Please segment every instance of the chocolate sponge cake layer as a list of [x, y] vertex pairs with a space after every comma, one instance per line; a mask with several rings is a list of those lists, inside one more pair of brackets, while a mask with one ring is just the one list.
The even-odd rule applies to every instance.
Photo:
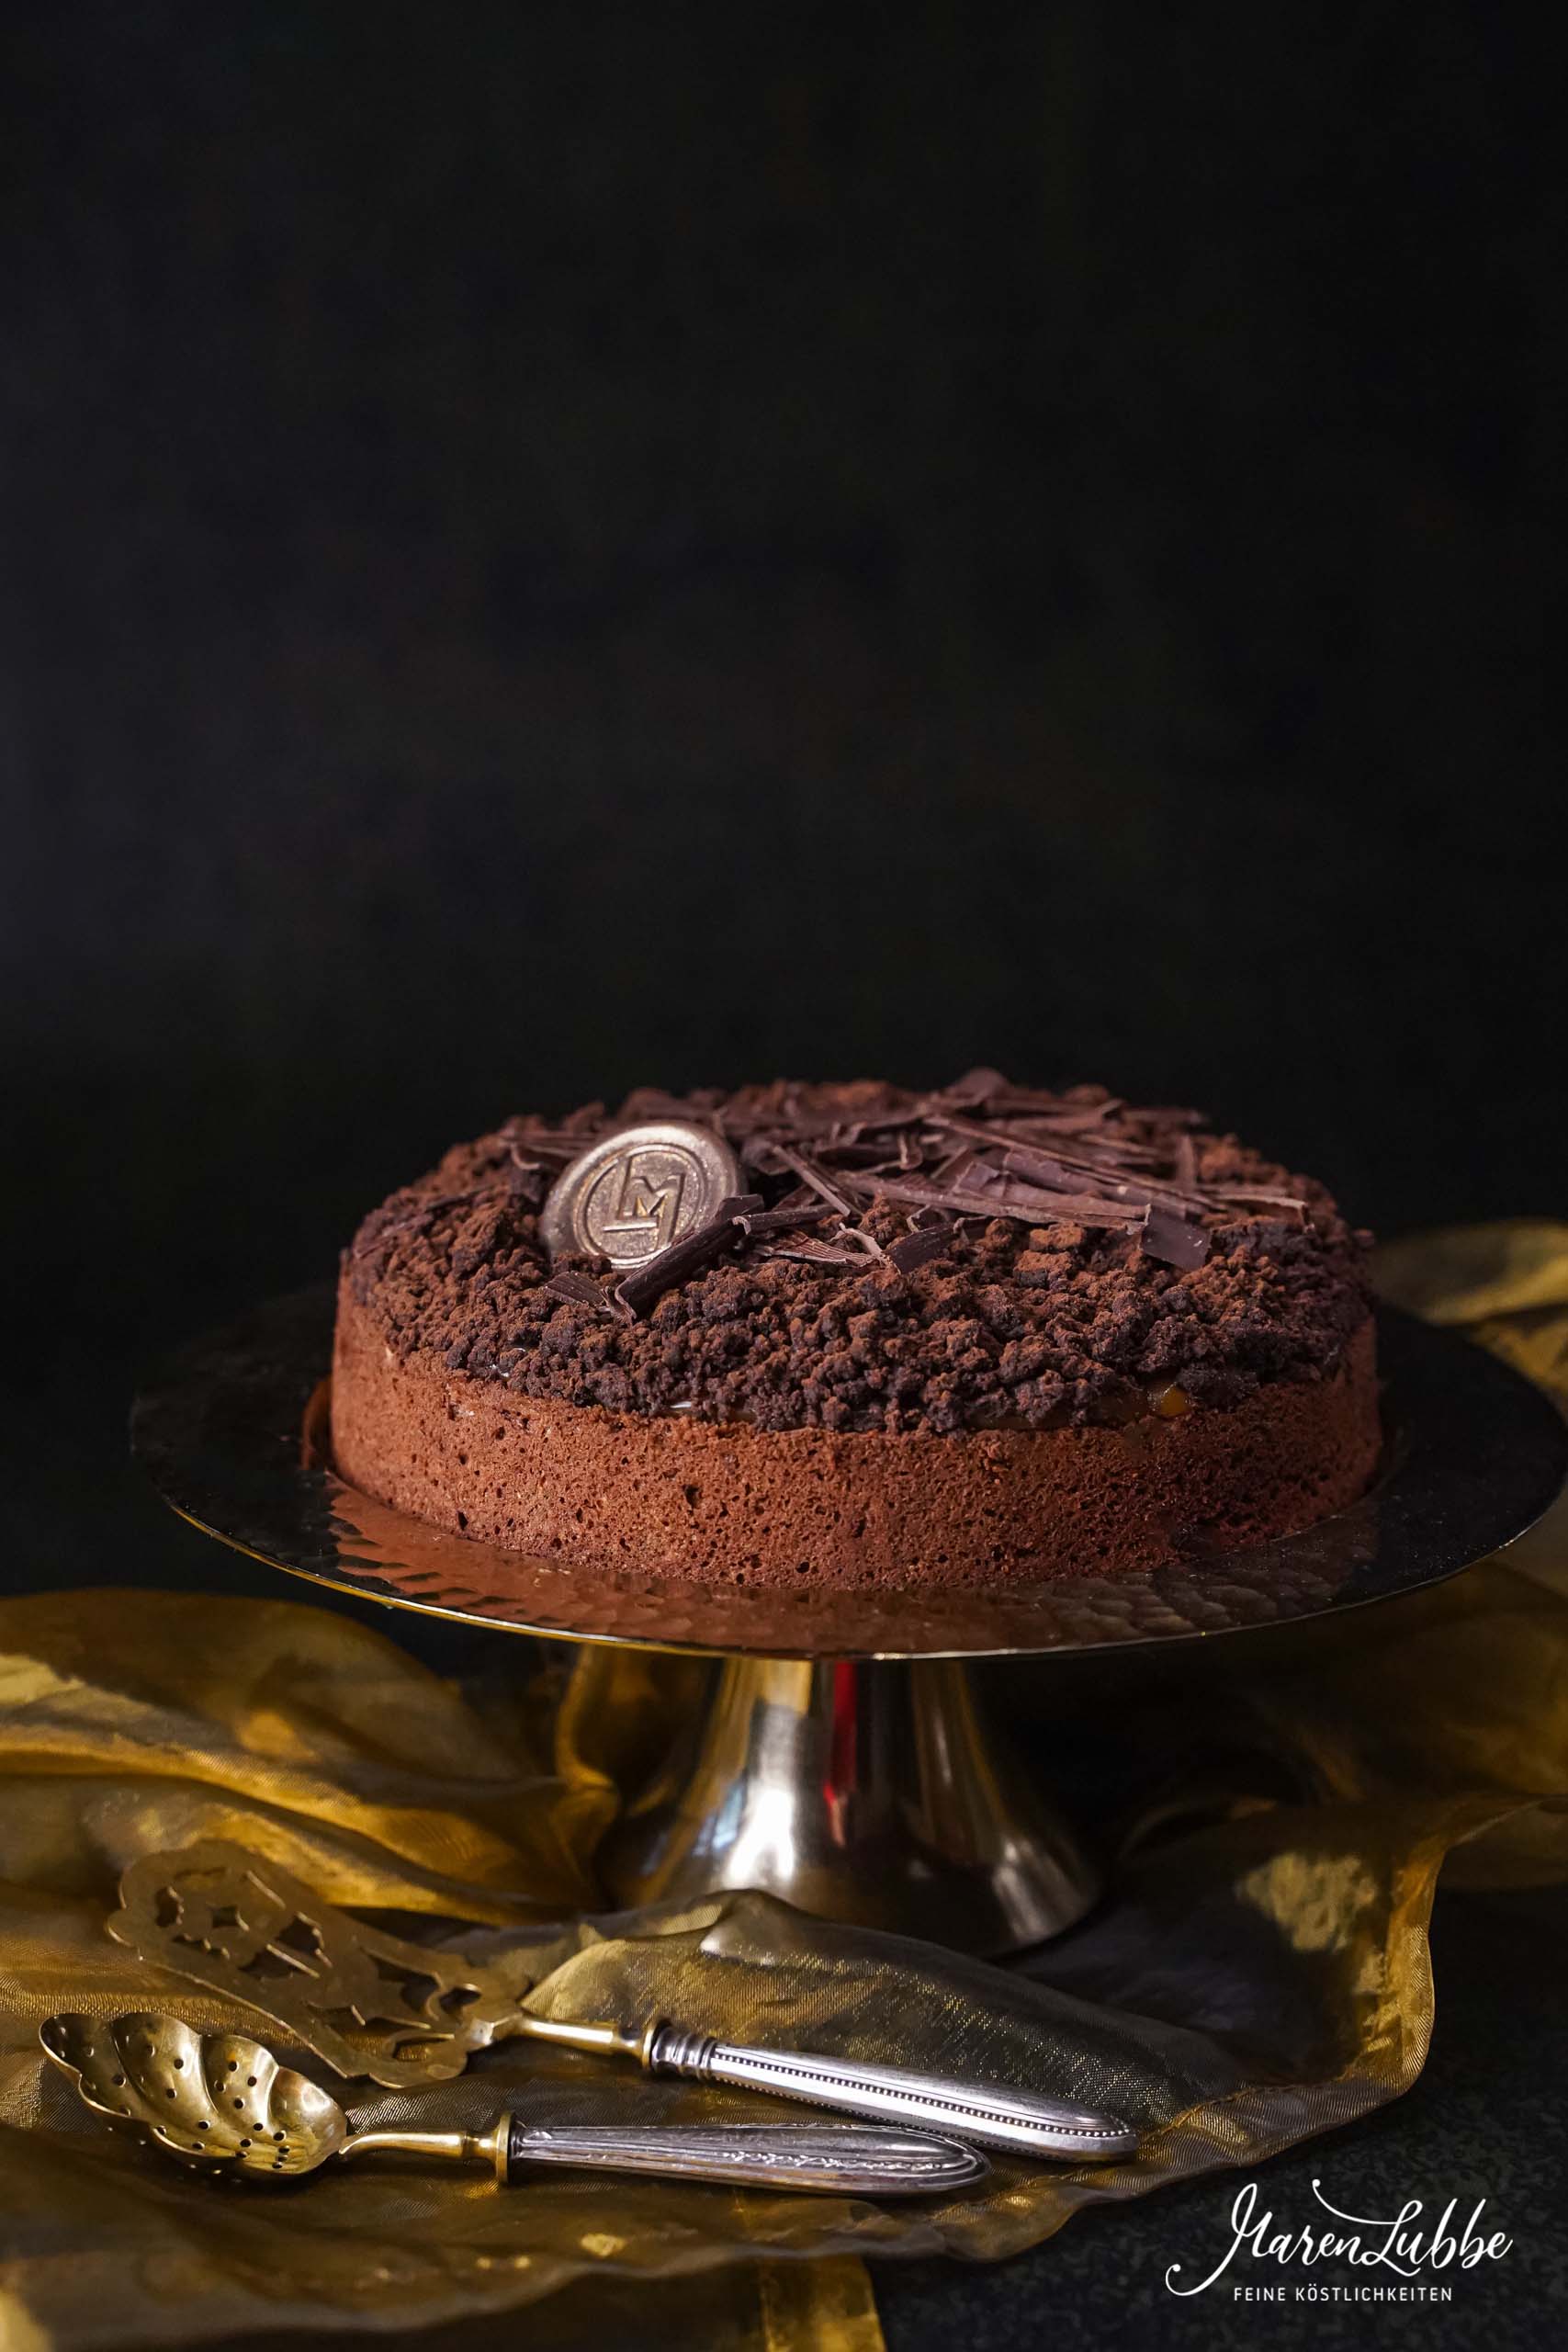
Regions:
[[[1376, 1463], [1380, 1432], [1363, 1246], [1321, 1186], [1273, 1166], [1183, 1112], [1134, 1110], [1094, 1088], [1048, 1095], [979, 1072], [934, 1095], [874, 1085], [758, 1088], [679, 1099], [642, 1092], [611, 1118], [597, 1105], [556, 1127], [524, 1118], [452, 1153], [367, 1218], [343, 1262], [333, 1396], [333, 1445], [342, 1476], [383, 1501], [503, 1548], [701, 1578], [863, 1584], [1147, 1568], [1190, 1552], [1252, 1543], [1309, 1524], [1362, 1492]], [[559, 1171], [621, 1126], [672, 1117], [707, 1127], [734, 1151], [748, 1190], [697, 1242], [623, 1277], [601, 1259], [546, 1255], [538, 1215]]]
[[1355, 1333], [1335, 1374], [1317, 1384], [1269, 1384], [1238, 1406], [1106, 1427], [994, 1430], [961, 1436], [804, 1429], [773, 1431], [517, 1396], [421, 1360], [400, 1361], [352, 1298], [341, 1311], [333, 1378], [333, 1433], [339, 1470], [351, 1483], [414, 1515], [505, 1549], [712, 1581], [846, 1587], [1151, 1569], [1202, 1548], [1229, 1549], [1298, 1529], [1345, 1505], [1365, 1488], [1377, 1461], [1378, 1430], [1371, 1320]]

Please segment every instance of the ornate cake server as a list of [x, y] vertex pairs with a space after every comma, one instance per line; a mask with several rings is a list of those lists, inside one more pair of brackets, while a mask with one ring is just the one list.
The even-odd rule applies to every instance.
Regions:
[[176, 2017], [133, 2011], [107, 2021], [73, 2012], [52, 2017], [39, 2029], [42, 2046], [94, 2111], [195, 2169], [274, 2182], [309, 2174], [331, 2160], [389, 2152], [486, 2163], [504, 2184], [527, 2166], [549, 2165], [836, 2194], [884, 2197], [951, 2193], [983, 2179], [988, 2166], [974, 2150], [949, 2140], [874, 2127], [784, 2123], [763, 2125], [528, 2125], [504, 2111], [486, 2132], [350, 2129], [343, 2109], [308, 2077], [280, 2066], [265, 2046], [242, 2035], [200, 2033]]
[[576, 2022], [536, 2017], [524, 2006], [531, 1980], [519, 1953], [479, 1961], [449, 1948], [416, 1944], [360, 1922], [318, 1897], [307, 1885], [243, 1848], [211, 1840], [176, 1853], [142, 1857], [125, 1871], [109, 1933], [151, 1961], [262, 2012], [346, 2078], [362, 2075], [393, 2088], [454, 2078], [472, 2051], [517, 2037], [594, 2054], [634, 2058], [649, 2071], [747, 2088], [887, 2122], [917, 2126], [1020, 2156], [1080, 2163], [1111, 2162], [1135, 2152], [1136, 2133], [1116, 2118], [1037, 2095], [886, 2066], [725, 2042], [660, 2018], [634, 2031], [613, 2022]]

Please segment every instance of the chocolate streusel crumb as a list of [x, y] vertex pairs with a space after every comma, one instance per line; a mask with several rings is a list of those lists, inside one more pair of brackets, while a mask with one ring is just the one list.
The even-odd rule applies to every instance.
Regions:
[[[1130, 1419], [1171, 1383], [1198, 1406], [1235, 1406], [1267, 1382], [1318, 1381], [1332, 1372], [1367, 1309], [1364, 1246], [1322, 1185], [1278, 1168], [1183, 1110], [1135, 1110], [1092, 1086], [1050, 1094], [980, 1070], [933, 1094], [874, 1083], [766, 1086], [676, 1098], [643, 1089], [610, 1116], [596, 1103], [556, 1125], [524, 1117], [448, 1153], [432, 1173], [395, 1193], [366, 1220], [344, 1259], [350, 1290], [398, 1356], [417, 1352], [520, 1395], [659, 1416], [680, 1408], [710, 1421], [897, 1432], [1051, 1427]], [[602, 1260], [547, 1257], [538, 1216], [555, 1175], [601, 1136], [626, 1124], [671, 1116], [712, 1125], [734, 1147], [761, 1212], [739, 1221], [717, 1260], [669, 1284], [634, 1283], [635, 1314], [617, 1302], [616, 1277]]]

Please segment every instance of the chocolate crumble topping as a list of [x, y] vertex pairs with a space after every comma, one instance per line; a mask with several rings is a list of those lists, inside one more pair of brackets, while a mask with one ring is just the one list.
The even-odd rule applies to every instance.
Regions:
[[[596, 1102], [558, 1125], [524, 1117], [447, 1153], [437, 1168], [371, 1213], [344, 1256], [348, 1283], [396, 1353], [433, 1352], [448, 1367], [524, 1395], [655, 1415], [678, 1408], [761, 1428], [939, 1432], [1126, 1419], [1173, 1383], [1197, 1406], [1235, 1406], [1265, 1382], [1323, 1379], [1366, 1313], [1365, 1235], [1349, 1230], [1325, 1188], [1277, 1168], [1182, 1109], [1137, 1110], [1093, 1086], [1047, 1093], [979, 1070], [932, 1094], [880, 1084], [773, 1085], [679, 1098], [642, 1089], [611, 1116]], [[618, 1127], [670, 1116], [713, 1125], [739, 1154], [750, 1190], [705, 1228], [619, 1281], [603, 1260], [547, 1258], [537, 1216], [553, 1180], [583, 1149]]]

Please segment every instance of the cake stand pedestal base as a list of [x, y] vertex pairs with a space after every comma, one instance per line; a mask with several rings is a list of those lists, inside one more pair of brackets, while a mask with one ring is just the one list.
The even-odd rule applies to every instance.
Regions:
[[818, 1916], [915, 1935], [979, 1954], [997, 1955], [1043, 1940], [1077, 1922], [1097, 1898], [1099, 1878], [1066, 1826], [1035, 1799], [982, 1723], [975, 1683], [963, 1662], [730, 1657], [717, 1668], [709, 1706], [652, 1788], [632, 1804], [601, 1861], [615, 1902], [626, 1907], [731, 1889], [763, 1889]]

